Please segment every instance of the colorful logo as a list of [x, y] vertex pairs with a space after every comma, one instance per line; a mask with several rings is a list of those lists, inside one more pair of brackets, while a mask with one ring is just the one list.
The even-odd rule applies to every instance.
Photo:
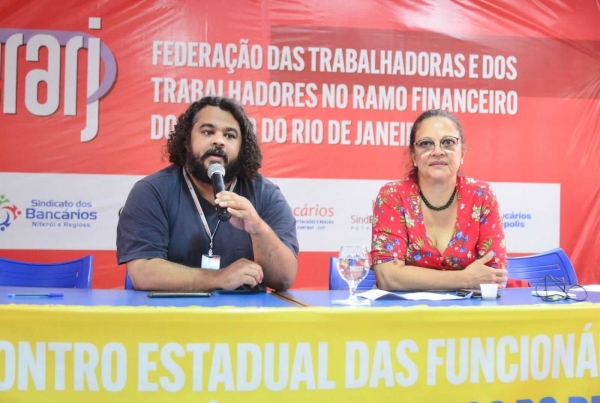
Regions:
[[0, 231], [3, 231], [11, 225], [18, 217], [21, 213], [17, 206], [11, 204], [10, 200], [5, 197], [4, 195], [0, 195]]

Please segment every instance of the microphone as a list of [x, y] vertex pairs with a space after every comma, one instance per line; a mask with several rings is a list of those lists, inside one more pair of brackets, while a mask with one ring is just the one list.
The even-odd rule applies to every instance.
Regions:
[[[208, 169], [208, 176], [211, 180], [215, 197], [220, 192], [225, 190], [224, 175], [225, 177], [225, 169], [222, 165], [218, 163], [213, 163]], [[230, 215], [227, 210], [220, 207], [216, 206], [218, 216], [220, 221], [229, 221]]]

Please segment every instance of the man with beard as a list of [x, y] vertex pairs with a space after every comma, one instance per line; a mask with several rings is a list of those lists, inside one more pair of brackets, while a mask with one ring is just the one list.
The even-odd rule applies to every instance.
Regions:
[[[166, 152], [172, 165], [144, 178], [135, 184], [120, 215], [117, 231], [117, 259], [119, 264], [125, 263], [134, 288], [142, 290], [193, 291], [231, 290], [241, 288], [250, 288], [287, 290], [296, 278], [298, 245], [294, 217], [289, 206], [278, 187], [258, 173], [262, 158], [253, 127], [240, 104], [231, 99], [220, 97], [205, 97], [192, 104], [180, 117], [167, 142]], [[207, 168], [216, 162], [225, 167], [225, 190], [215, 196]], [[231, 215], [228, 221], [220, 220], [216, 208], [217, 204]]]

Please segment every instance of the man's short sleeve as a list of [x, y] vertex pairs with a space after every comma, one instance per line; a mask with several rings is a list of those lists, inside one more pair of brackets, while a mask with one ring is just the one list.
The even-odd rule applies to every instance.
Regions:
[[169, 240], [169, 228], [165, 202], [157, 190], [150, 182], [143, 180], [136, 183], [129, 194], [125, 205], [120, 215], [117, 230], [117, 259], [119, 265], [132, 260], [158, 258], [167, 259]]
[[269, 195], [265, 197], [261, 214], [261, 218], [267, 223], [285, 245], [290, 248], [296, 257], [298, 256], [299, 246], [296, 230], [296, 221], [291, 209], [287, 201], [278, 187], [275, 184]]

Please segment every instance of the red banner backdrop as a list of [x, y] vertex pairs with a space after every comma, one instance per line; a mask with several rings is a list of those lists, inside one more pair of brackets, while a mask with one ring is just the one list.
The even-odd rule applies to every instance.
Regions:
[[[489, 4], [478, 2], [292, 1], [244, 1], [228, 2], [168, 0], [124, 1], [3, 1], [0, 8], [0, 204], [19, 207], [20, 215], [1, 214], [0, 256], [29, 261], [65, 260], [91, 253], [95, 256], [93, 287], [121, 287], [125, 269], [116, 265], [113, 228], [127, 192], [117, 191], [105, 181], [121, 180], [127, 190], [135, 180], [167, 165], [160, 153], [175, 119], [195, 98], [212, 93], [238, 97], [255, 121], [264, 156], [263, 174], [281, 184], [299, 222], [325, 206], [334, 216], [320, 228], [300, 228], [300, 272], [295, 287], [326, 288], [329, 259], [340, 246], [313, 247], [308, 239], [334, 233], [342, 244], [347, 238], [346, 217], [340, 211], [369, 211], [377, 186], [363, 200], [356, 196], [364, 179], [373, 183], [402, 178], [406, 172], [407, 136], [412, 121], [423, 111], [434, 107], [452, 110], [462, 120], [468, 147], [464, 171], [469, 176], [495, 183], [552, 185], [558, 192], [499, 197], [506, 219], [529, 216], [532, 224], [514, 219], [516, 229], [506, 228], [510, 253], [536, 253], [546, 245], [561, 246], [572, 259], [581, 284], [600, 282], [597, 268], [600, 263], [600, 57], [600, 6], [592, 1], [533, 2], [518, 4], [508, 1]], [[98, 208], [97, 232], [93, 226], [60, 231], [55, 227], [38, 230], [35, 218], [39, 204], [59, 210]], [[335, 181], [331, 194], [315, 194], [308, 179]], [[81, 196], [75, 189], [94, 183], [88, 196]], [[368, 227], [361, 227], [361, 236], [368, 241]], [[361, 222], [350, 212], [351, 225]], [[556, 212], [544, 209], [555, 202]]]

